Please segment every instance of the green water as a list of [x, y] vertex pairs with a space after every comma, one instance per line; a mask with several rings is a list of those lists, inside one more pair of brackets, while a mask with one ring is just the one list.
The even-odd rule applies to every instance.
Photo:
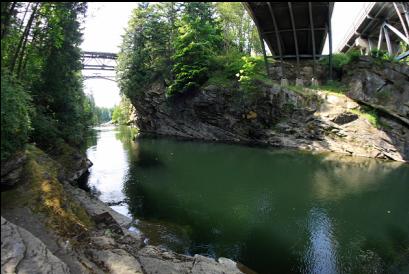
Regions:
[[128, 128], [99, 130], [94, 145], [88, 149], [88, 156], [94, 163], [89, 180], [90, 187], [104, 201], [126, 201], [112, 208], [140, 220], [134, 227], [147, 235], [149, 243], [162, 245], [176, 251], [191, 254], [199, 253], [215, 257], [227, 257], [238, 261], [261, 273], [409, 273], [409, 165], [392, 162], [384, 162], [363, 158], [355, 158], [331, 154], [314, 155], [309, 153], [232, 145], [179, 141], [168, 139], [138, 139], [134, 142]]

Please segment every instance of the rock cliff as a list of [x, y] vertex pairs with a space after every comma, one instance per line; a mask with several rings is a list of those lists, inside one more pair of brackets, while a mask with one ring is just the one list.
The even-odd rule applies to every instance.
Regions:
[[[210, 85], [205, 86], [198, 92], [166, 98], [164, 83], [159, 80], [154, 83], [143, 93], [131, 98], [137, 113], [136, 123], [142, 134], [164, 135], [195, 139], [286, 147], [322, 151], [330, 151], [359, 156], [405, 161], [409, 160], [409, 126], [407, 122], [409, 90], [409, 82], [406, 65], [398, 64], [386, 64], [383, 70], [370, 65], [370, 61], [363, 59], [355, 63], [356, 69], [345, 74], [344, 82], [351, 86], [345, 94], [316, 89], [260, 85], [257, 92], [250, 94], [240, 91], [238, 86], [228, 89]], [[364, 105], [369, 105], [379, 110], [374, 118], [375, 122], [371, 120]], [[390, 100], [382, 101], [376, 90], [384, 92]]]

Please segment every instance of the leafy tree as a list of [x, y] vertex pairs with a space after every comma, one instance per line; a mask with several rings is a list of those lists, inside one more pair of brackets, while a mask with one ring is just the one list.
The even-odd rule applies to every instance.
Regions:
[[120, 104], [114, 107], [112, 114], [112, 121], [117, 124], [122, 125], [123, 125], [127, 124], [130, 120], [133, 111], [133, 107], [129, 99], [122, 95], [121, 99]]
[[255, 53], [261, 54], [262, 52], [261, 45], [256, 27], [251, 18], [245, 10], [243, 6], [240, 2], [216, 2], [216, 9], [223, 27], [224, 47], [226, 51], [230, 51], [236, 49], [243, 53], [251, 54], [252, 50]]

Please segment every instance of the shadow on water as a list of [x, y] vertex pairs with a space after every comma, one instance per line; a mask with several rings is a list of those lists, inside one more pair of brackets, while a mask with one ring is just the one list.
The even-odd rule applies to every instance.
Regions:
[[184, 142], [166, 139], [137, 139], [135, 143], [126, 141], [129, 136], [120, 140], [127, 155], [127, 171], [122, 183], [122, 189], [130, 215], [139, 220], [137, 228], [147, 235], [150, 243], [164, 246], [191, 255], [197, 253], [217, 257], [226, 257], [237, 260], [261, 273], [352, 273], [385, 272], [398, 273], [407, 269], [409, 227], [407, 198], [409, 194], [409, 166], [393, 162], [382, 162], [364, 158], [341, 157], [337, 154], [323, 154], [315, 155], [284, 150], [276, 150], [219, 144], [206, 144], [195, 142]]
[[160, 160], [159, 155], [143, 149], [141, 148], [138, 153], [137, 159], [132, 160], [132, 165], [136, 165], [140, 167], [141, 168], [157, 168], [164, 167], [164, 163]]

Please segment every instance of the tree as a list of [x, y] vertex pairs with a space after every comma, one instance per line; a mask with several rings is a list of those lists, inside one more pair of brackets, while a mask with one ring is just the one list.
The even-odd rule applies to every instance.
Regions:
[[252, 51], [261, 54], [262, 52], [261, 46], [256, 27], [251, 18], [245, 10], [242, 4], [238, 2], [217, 2], [216, 5], [217, 13], [222, 23], [223, 29], [224, 47], [226, 51], [231, 51], [233, 47], [243, 53], [251, 54]]
[[[77, 146], [82, 140], [91, 120], [87, 102], [83, 90], [81, 73], [80, 52], [81, 35], [80, 24], [85, 15], [87, 4], [78, 2], [29, 2], [25, 3], [9, 2], [1, 5], [2, 25], [2, 68], [1, 72], [2, 78], [7, 79], [4, 96], [9, 96], [10, 89], [22, 99], [17, 101], [21, 107], [8, 107], [7, 117], [17, 117], [22, 120], [13, 122], [21, 127], [18, 132], [25, 138], [30, 134], [30, 140], [46, 148], [50, 148], [59, 140], [64, 140]], [[28, 114], [32, 130], [25, 130], [27, 123]], [[10, 132], [7, 139], [19, 139], [18, 135], [13, 137]], [[23, 109], [31, 109], [30, 104], [33, 109], [22, 116]], [[10, 131], [17, 133], [9, 123]], [[16, 150], [22, 146], [15, 145]], [[32, 104], [29, 103], [32, 97]]]
[[183, 13], [182, 18], [179, 23], [178, 34], [174, 44], [175, 49], [175, 53], [172, 57], [173, 64], [172, 71], [174, 78], [173, 82], [168, 89], [168, 95], [172, 95], [178, 93], [188, 92], [196, 89], [208, 79], [210, 63], [213, 56], [217, 53], [222, 41], [221, 32], [220, 28], [213, 17], [213, 8], [211, 3], [203, 2], [187, 2], [183, 4]]
[[[152, 82], [152, 80], [159, 76], [166, 78], [170, 78], [169, 61], [169, 51], [170, 30], [172, 29], [169, 25], [173, 21], [172, 17], [157, 5], [152, 5], [148, 3], [140, 3], [138, 7], [133, 12], [126, 31], [118, 58], [118, 65], [117, 69], [118, 81], [122, 93], [131, 98], [144, 91], [145, 87]], [[169, 16], [167, 21], [165, 16]]]
[[115, 106], [112, 112], [112, 121], [117, 124], [122, 125], [123, 125], [127, 124], [130, 120], [133, 111], [133, 107], [129, 99], [124, 96], [122, 96], [119, 105]]

